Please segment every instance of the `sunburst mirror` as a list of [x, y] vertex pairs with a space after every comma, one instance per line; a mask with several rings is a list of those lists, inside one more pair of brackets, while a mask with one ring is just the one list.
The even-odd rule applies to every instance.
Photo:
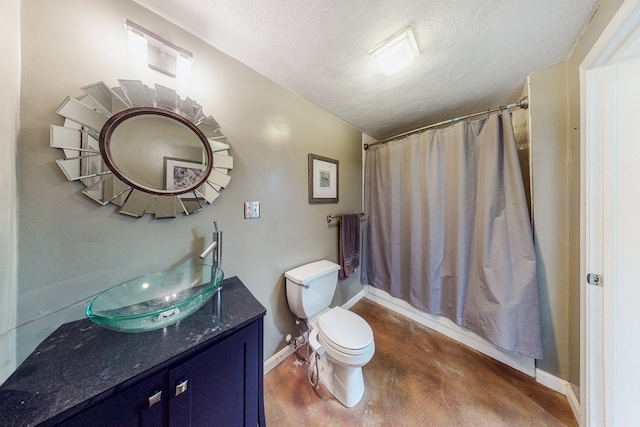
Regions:
[[158, 85], [151, 89], [138, 80], [118, 80], [120, 86], [112, 88], [100, 82], [81, 88], [86, 96], [80, 99], [67, 97], [55, 112], [65, 118], [64, 126], [50, 125], [50, 146], [64, 150], [65, 158], [56, 161], [68, 180], [82, 182], [86, 187], [84, 194], [102, 205], [115, 204], [121, 214], [138, 217], [148, 213], [157, 218], [174, 218], [180, 211], [186, 215], [197, 212], [218, 198], [221, 192], [230, 182], [229, 170], [233, 169], [233, 158], [229, 154], [230, 146], [217, 121], [211, 116], [206, 116], [197, 102], [189, 98], [183, 99], [172, 89]]

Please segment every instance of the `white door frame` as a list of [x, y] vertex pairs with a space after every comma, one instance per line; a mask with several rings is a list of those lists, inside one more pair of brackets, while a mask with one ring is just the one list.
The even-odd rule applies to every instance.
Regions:
[[[616, 65], [640, 55], [640, 0], [626, 0], [580, 66], [581, 102], [581, 275], [583, 279], [581, 290], [581, 360], [580, 425], [585, 426], [612, 426], [616, 424], [617, 406], [615, 364], [616, 357], [637, 357], [637, 355], [622, 355], [616, 352], [615, 331], [617, 308], [615, 304], [618, 290], [616, 259], [616, 250], [619, 242], [616, 238], [617, 204], [614, 188], [617, 184], [613, 172], [616, 166], [617, 105], [617, 76]], [[604, 276], [602, 288], [587, 284], [586, 275], [590, 273], [600, 274]], [[630, 328], [637, 327], [631, 323]]]

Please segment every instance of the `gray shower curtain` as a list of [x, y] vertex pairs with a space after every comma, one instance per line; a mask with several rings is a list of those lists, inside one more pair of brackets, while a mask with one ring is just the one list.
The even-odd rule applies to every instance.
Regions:
[[365, 208], [368, 218], [364, 231], [362, 281], [406, 301], [418, 309], [433, 314], [442, 315], [482, 336], [499, 347], [538, 359], [542, 358], [541, 322], [534, 247], [515, 141], [509, 111], [472, 122], [464, 121], [444, 129], [432, 130], [384, 145], [375, 146], [367, 150], [365, 168]]

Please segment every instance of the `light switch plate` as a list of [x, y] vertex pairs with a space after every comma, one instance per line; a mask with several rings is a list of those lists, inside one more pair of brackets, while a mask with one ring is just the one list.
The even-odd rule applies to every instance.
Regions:
[[260, 202], [245, 202], [244, 205], [244, 218], [247, 219], [256, 219], [260, 217]]

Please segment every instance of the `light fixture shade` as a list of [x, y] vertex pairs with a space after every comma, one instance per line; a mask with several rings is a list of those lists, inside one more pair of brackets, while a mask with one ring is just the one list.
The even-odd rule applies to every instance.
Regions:
[[390, 75], [396, 72], [410, 64], [420, 52], [420, 48], [413, 28], [412, 26], [408, 26], [380, 44], [373, 49], [369, 53], [383, 73]]
[[191, 69], [193, 61], [193, 57], [189, 57], [179, 52], [176, 58], [176, 73], [178, 77], [185, 76], [189, 76], [191, 72]]
[[147, 41], [143, 34], [129, 27], [127, 32], [128, 42], [128, 48], [129, 52], [139, 58], [143, 59], [147, 59]]
[[190, 71], [193, 55], [192, 53], [166, 40], [152, 32], [127, 19], [125, 24], [128, 35], [128, 46], [130, 53], [146, 59], [149, 67], [156, 70], [173, 77], [187, 77], [186, 72]]

